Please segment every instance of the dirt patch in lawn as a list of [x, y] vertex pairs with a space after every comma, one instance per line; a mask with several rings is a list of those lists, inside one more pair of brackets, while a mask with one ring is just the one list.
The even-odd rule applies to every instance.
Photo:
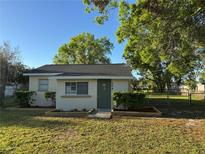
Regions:
[[54, 140], [58, 141], [61, 140], [65, 140], [75, 137], [77, 134], [78, 133], [74, 130], [70, 128], [62, 131], [59, 131], [58, 134], [57, 133], [54, 137]]
[[192, 137], [196, 140], [200, 140], [204, 138], [205, 134], [205, 129], [204, 124], [201, 120], [197, 120], [192, 119], [188, 120], [185, 124], [186, 129], [187, 133], [193, 134], [192, 135]]
[[193, 128], [194, 126], [196, 128], [201, 126], [201, 122], [199, 120], [195, 120], [192, 119], [188, 120], [188, 121], [185, 125], [185, 126]]

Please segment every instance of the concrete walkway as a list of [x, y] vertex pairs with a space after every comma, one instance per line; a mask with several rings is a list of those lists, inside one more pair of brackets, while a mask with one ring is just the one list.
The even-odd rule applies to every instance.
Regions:
[[97, 111], [88, 115], [89, 118], [93, 118], [106, 119], [110, 119], [112, 116], [111, 112], [106, 112], [108, 111], [105, 112], [101, 111]]

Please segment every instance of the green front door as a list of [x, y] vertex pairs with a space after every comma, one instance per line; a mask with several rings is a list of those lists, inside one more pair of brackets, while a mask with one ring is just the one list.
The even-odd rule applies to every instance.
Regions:
[[98, 80], [97, 81], [97, 105], [98, 109], [111, 109], [111, 80], [104, 79], [100, 79]]

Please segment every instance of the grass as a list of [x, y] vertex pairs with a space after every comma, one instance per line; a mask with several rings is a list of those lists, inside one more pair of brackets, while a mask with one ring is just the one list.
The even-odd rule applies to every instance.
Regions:
[[[188, 96], [184, 95], [168, 95], [168, 99], [167, 100], [167, 95], [165, 94], [147, 94], [146, 97], [146, 101], [152, 103], [166, 103], [168, 102], [174, 104], [178, 104], [179, 102], [179, 106], [181, 104], [185, 104], [185, 105], [190, 103], [189, 98]], [[191, 101], [192, 104], [205, 105], [204, 94], [192, 94]]]
[[19, 105], [15, 99], [14, 96], [8, 96], [10, 97], [5, 97], [5, 99], [3, 101], [3, 107], [6, 107], [4, 108], [9, 107], [15, 107], [19, 106]]
[[168, 117], [176, 117], [176, 113], [179, 118], [203, 118], [201, 119], [205, 118], [205, 106], [204, 95], [202, 94], [198, 94], [192, 95], [192, 97], [191, 104], [188, 98], [188, 96], [178, 95], [169, 95], [169, 99], [168, 100], [166, 94], [148, 94], [150, 95], [146, 95], [145, 104], [146, 105], [150, 105], [154, 106], [164, 113], [164, 117], [165, 115]]
[[198, 120], [180, 119], [166, 119], [144, 118], [135, 118], [131, 119], [121, 118], [116, 118], [109, 120], [84, 119], [82, 118], [63, 118], [45, 117], [44, 114], [45, 110], [36, 110], [25, 111], [21, 110], [4, 110], [0, 111], [0, 153], [77, 153], [205, 153], [205, 119]]

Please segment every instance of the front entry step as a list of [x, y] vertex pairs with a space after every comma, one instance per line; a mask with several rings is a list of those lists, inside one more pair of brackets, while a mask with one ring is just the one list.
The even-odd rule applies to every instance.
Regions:
[[93, 118], [106, 119], [111, 119], [112, 115], [111, 112], [95, 111], [97, 112], [92, 113], [88, 115], [89, 118]]

